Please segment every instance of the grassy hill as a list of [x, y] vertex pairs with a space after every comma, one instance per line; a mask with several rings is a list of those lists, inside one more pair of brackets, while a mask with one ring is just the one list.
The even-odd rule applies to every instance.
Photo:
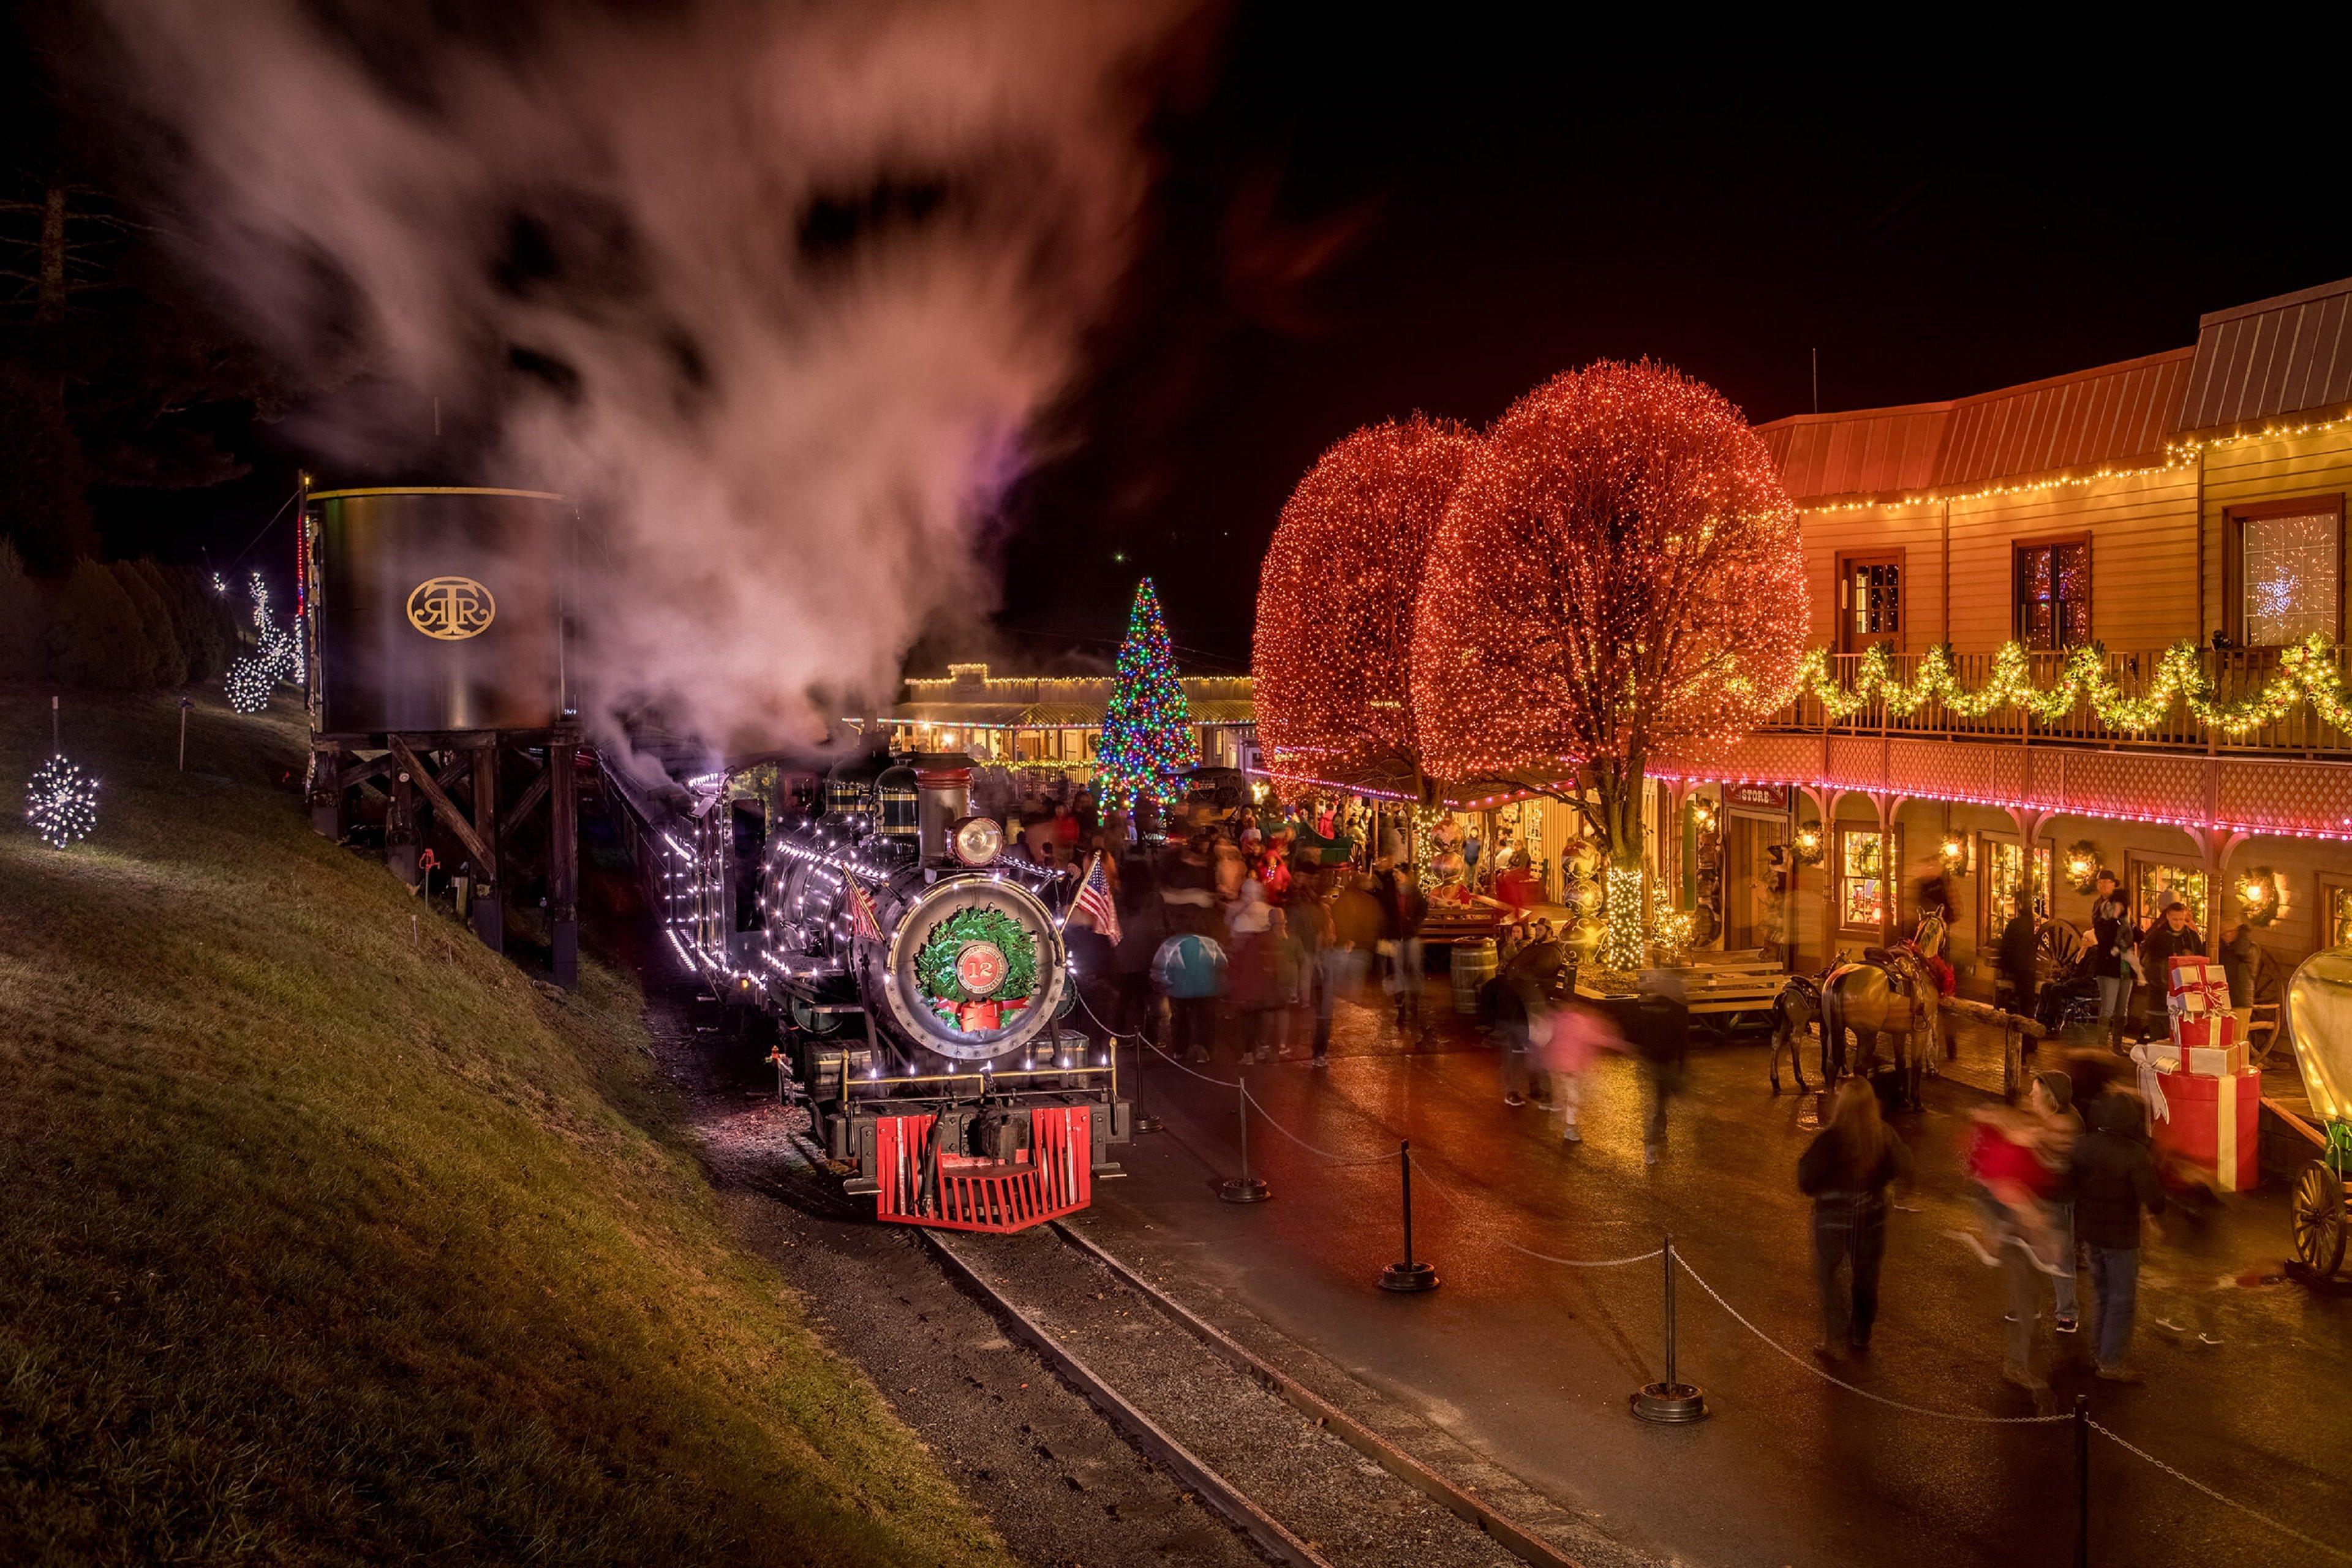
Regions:
[[107, 1562], [985, 1563], [1003, 1549], [866, 1384], [815, 1342], [780, 1279], [732, 1248], [641, 1040], [629, 982], [590, 965], [577, 998], [553, 1000], [432, 913], [412, 938], [413, 900], [377, 864], [311, 836], [285, 773], [301, 763], [297, 721], [196, 708], [185, 774], [173, 769], [176, 713], [169, 698], [68, 700], [66, 751], [104, 782], [97, 837], [65, 853], [38, 843], [16, 804], [49, 739], [46, 691], [0, 685], [0, 1562]]

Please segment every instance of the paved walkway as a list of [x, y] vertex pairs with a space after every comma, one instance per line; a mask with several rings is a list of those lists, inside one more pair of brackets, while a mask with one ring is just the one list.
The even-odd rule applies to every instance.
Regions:
[[[1769, 1096], [1760, 1043], [1695, 1051], [1689, 1092], [1675, 1102], [1666, 1161], [1643, 1169], [1633, 1065], [1612, 1058], [1597, 1076], [1583, 1147], [1565, 1150], [1539, 1111], [1502, 1106], [1495, 1058], [1447, 1013], [1430, 1048], [1411, 1050], [1381, 1012], [1348, 1006], [1328, 1072], [1293, 1062], [1248, 1069], [1248, 1085], [1275, 1122], [1334, 1156], [1365, 1160], [1414, 1142], [1417, 1246], [1445, 1279], [1433, 1296], [1388, 1296], [1372, 1282], [1400, 1250], [1396, 1164], [1343, 1164], [1253, 1124], [1250, 1153], [1276, 1195], [1255, 1208], [1220, 1203], [1213, 1188], [1236, 1167], [1235, 1094], [1152, 1060], [1141, 1097], [1169, 1129], [1139, 1139], [1081, 1225], [1212, 1312], [1262, 1322], [1327, 1356], [1639, 1548], [1709, 1564], [1905, 1562], [1909, 1567], [2071, 1561], [2075, 1471], [2069, 1427], [1936, 1420], [1878, 1405], [1821, 1380], [1806, 1352], [1819, 1336], [1805, 1202], [1793, 1190], [1794, 1158], [1816, 1125], [1813, 1096]], [[1920, 1184], [1893, 1216], [1877, 1349], [1869, 1365], [1840, 1373], [1885, 1397], [1980, 1417], [2051, 1414], [2085, 1392], [2099, 1421], [2224, 1493], [2326, 1540], [2338, 1541], [2352, 1437], [2352, 1297], [2318, 1295], [2284, 1279], [2285, 1206], [2279, 1194], [2251, 1194], [2197, 1223], [2176, 1222], [2147, 1258], [2137, 1354], [2148, 1384], [2129, 1389], [2091, 1380], [2079, 1337], [2042, 1336], [2056, 1394], [2039, 1404], [1998, 1381], [2001, 1307], [1998, 1278], [1942, 1232], [1970, 1222], [1958, 1152], [1978, 1069], [1964, 1063], [1900, 1129], [1919, 1156]], [[2093, 1451], [2095, 1553], [2100, 1561], [2278, 1565], [2333, 1559], [2261, 1527], [2099, 1439]], [[1651, 1251], [1668, 1226], [1697, 1271], [1806, 1365], [1784, 1358], [1682, 1280], [1680, 1372], [1706, 1386], [1717, 1415], [1698, 1428], [1652, 1428], [1626, 1415], [1626, 1394], [1661, 1373], [1661, 1263], [1572, 1269], [1528, 1254], [1597, 1259]]]

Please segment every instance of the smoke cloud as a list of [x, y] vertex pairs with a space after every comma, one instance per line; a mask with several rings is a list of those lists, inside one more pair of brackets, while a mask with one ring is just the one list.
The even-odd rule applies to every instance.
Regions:
[[725, 748], [807, 742], [858, 699], [887, 700], [903, 653], [927, 628], [991, 604], [990, 530], [998, 500], [1054, 433], [1091, 327], [1111, 305], [1150, 181], [1141, 139], [1154, 68], [1183, 25], [1187, 0], [847, 0], [842, 4], [563, 5], [467, 33], [420, 19], [441, 7], [299, 5], [290, 0], [100, 0], [121, 80], [158, 131], [160, 186], [198, 258], [271, 347], [319, 383], [341, 386], [299, 432], [323, 462], [383, 473], [448, 460], [423, 411], [471, 436], [468, 482], [560, 489], [581, 500], [600, 541], [583, 563], [582, 670], [599, 721], [642, 708]]

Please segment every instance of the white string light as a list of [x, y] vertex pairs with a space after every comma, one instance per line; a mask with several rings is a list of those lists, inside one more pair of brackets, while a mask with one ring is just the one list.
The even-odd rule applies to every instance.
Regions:
[[95, 831], [98, 781], [83, 775], [77, 766], [60, 754], [48, 758], [32, 776], [27, 790], [27, 819], [37, 835], [54, 848], [64, 849]]

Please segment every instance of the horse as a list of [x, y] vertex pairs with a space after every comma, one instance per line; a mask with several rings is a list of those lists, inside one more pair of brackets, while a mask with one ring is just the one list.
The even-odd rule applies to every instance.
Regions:
[[1810, 1091], [1802, 1074], [1800, 1047], [1809, 1026], [1820, 1020], [1822, 1010], [1822, 994], [1819, 976], [1790, 975], [1774, 1002], [1769, 1070], [1772, 1093], [1777, 1096], [1780, 1089], [1779, 1064], [1784, 1050], [1790, 1063], [1798, 1092]]
[[[1916, 1110], [1923, 1107], [1918, 1088], [1940, 1047], [1940, 986], [1920, 952], [1907, 943], [1890, 950], [1866, 949], [1864, 962], [1842, 963], [1832, 970], [1821, 984], [1822, 1070], [1826, 1087], [1833, 1087], [1844, 1070], [1866, 1079], [1877, 1058], [1877, 1038], [1883, 1033], [1896, 1040], [1895, 1064], [1902, 1076], [1902, 1105]], [[1847, 1058], [1846, 1035], [1850, 1029], [1856, 1037], [1853, 1058]]]

